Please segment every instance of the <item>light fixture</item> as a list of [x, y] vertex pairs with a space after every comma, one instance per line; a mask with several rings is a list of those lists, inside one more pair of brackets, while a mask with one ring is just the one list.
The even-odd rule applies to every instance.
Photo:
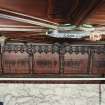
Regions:
[[78, 28], [79, 30], [88, 31], [94, 31], [96, 29], [91, 25], [87, 24], [83, 24], [84, 25], [80, 25]]
[[64, 25], [60, 25], [57, 29], [53, 30], [55, 29], [49, 29], [47, 33], [46, 34], [51, 37], [60, 38], [81, 38], [87, 36], [89, 36], [91, 32], [95, 30], [95, 29], [92, 25], [88, 25], [84, 24], [79, 26], [68, 24], [62, 24]]

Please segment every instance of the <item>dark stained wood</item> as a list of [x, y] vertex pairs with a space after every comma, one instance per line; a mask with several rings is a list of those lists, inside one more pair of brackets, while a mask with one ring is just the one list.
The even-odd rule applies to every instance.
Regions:
[[[104, 9], [104, 7], [105, 1], [103, 0], [33, 0], [35, 1], [31, 0], [13, 0], [0, 0], [0, 9], [4, 9], [13, 11], [18, 13], [22, 13], [30, 17], [38, 17], [44, 19], [49, 20], [53, 22], [66, 23], [79, 24], [83, 23], [85, 19], [89, 21], [85, 22], [91, 24], [93, 20], [89, 20], [88, 19], [90, 16], [90, 14], [95, 15], [96, 11], [102, 11], [99, 9], [100, 7]], [[102, 24], [103, 23], [99, 21], [98, 23]], [[95, 17], [94, 15], [94, 19], [96, 19]], [[103, 20], [103, 17], [102, 18]]]
[[48, 4], [48, 0], [8, 0], [10, 1], [6, 0], [0, 0], [0, 8], [2, 8], [10, 10], [21, 13], [30, 15], [31, 16], [41, 17], [42, 19], [42, 17], [45, 18], [47, 17], [47, 10]]
[[8, 74], [8, 73], [13, 74], [13, 73], [18, 74], [18, 73], [21, 74], [19, 73], [23, 74], [27, 74], [31, 72], [31, 65], [30, 67], [31, 64], [30, 59], [27, 53], [22, 53], [18, 52], [18, 53], [13, 52], [9, 53], [8, 52], [4, 52], [2, 56], [3, 62], [2, 60], [2, 64], [4, 68], [3, 69], [3, 73]]
[[83, 73], [86, 74], [88, 70], [87, 71], [88, 67], [88, 54], [80, 54], [82, 53], [78, 54], [72, 53], [73, 54], [65, 53], [64, 56], [64, 73], [69, 74]]
[[90, 0], [92, 1], [86, 0], [80, 0], [78, 5], [76, 9], [73, 13], [74, 14], [71, 14], [72, 19], [74, 24], [78, 24], [77, 25], [82, 23], [83, 20], [88, 17], [88, 16], [97, 6], [101, 6], [100, 5], [103, 0]]
[[95, 11], [92, 12], [94, 13], [91, 13], [89, 17], [83, 22], [89, 24], [101, 25], [105, 25], [105, 1], [101, 6], [97, 7]]
[[[30, 1], [26, 0], [9, 0], [11, 1], [5, 0], [0, 0], [0, 12], [8, 15], [22, 17], [20, 18], [25, 18], [34, 20], [35, 17], [38, 17], [44, 19], [49, 20], [53, 22], [64, 23], [81, 24], [81, 23], [98, 24], [104, 24], [104, 11], [105, 1], [103, 0], [33, 0], [35, 1], [31, 0]], [[18, 24], [18, 22], [13, 21], [13, 23], [10, 19], [10, 21], [7, 21], [9, 20], [3, 21], [3, 19], [0, 19], [0, 23], [3, 24]], [[9, 12], [10, 11], [12, 11], [16, 13], [21, 13], [27, 16], [22, 16]], [[26, 23], [21, 23], [26, 25], [28, 24]], [[7, 11], [5, 11], [6, 9]]]
[[57, 21], [62, 23], [63, 22], [67, 22], [68, 16], [69, 18], [68, 14], [71, 14], [73, 11], [75, 7], [77, 0], [50, 0], [50, 4], [49, 17], [55, 20], [57, 20]]
[[[0, 70], [1, 76], [6, 76], [6, 75], [14, 77], [25, 77], [23, 76], [30, 77], [46, 76], [49, 77], [101, 77], [105, 76], [105, 69], [104, 71], [105, 65], [105, 53], [104, 55], [105, 49], [105, 44], [81, 44], [74, 44], [62, 43], [64, 44], [56, 43], [51, 44], [41, 43], [32, 43], [6, 42], [1, 51], [1, 60], [0, 58], [1, 66], [1, 72]], [[62, 56], [59, 55], [63, 54], [62, 55]]]
[[103, 53], [98, 54], [94, 53], [93, 57], [92, 62], [91, 72], [94, 74], [105, 74], [105, 54]]
[[[92, 77], [98, 76], [102, 78], [105, 74], [105, 68], [104, 64], [105, 54], [100, 54], [94, 53], [94, 46], [98, 46], [98, 42], [89, 42], [83, 39], [77, 39], [57, 38], [49, 37], [44, 33], [49, 29], [44, 27], [38, 26], [34, 24], [28, 24], [27, 22], [17, 21], [16, 19], [10, 20], [4, 17], [0, 18], [0, 28], [4, 27], [5, 28], [12, 26], [10, 27], [14, 30], [10, 31], [5, 31], [1, 30], [0, 32], [0, 36], [6, 36], [7, 38], [5, 45], [9, 43], [9, 42], [13, 44], [14, 43], [18, 42], [17, 47], [19, 43], [23, 43], [23, 47], [24, 46], [27, 53], [23, 53], [24, 49], [20, 48], [21, 51], [8, 51], [12, 48], [6, 50], [9, 50], [7, 51], [1, 52], [0, 59], [1, 59], [0, 64], [0, 70], [1, 75], [15, 74], [14, 75], [14, 77], [21, 75], [20, 77], [24, 77], [24, 76], [28, 77], [33, 77], [41, 75], [43, 76], [48, 75], [54, 77], [55, 75], [59, 77], [69, 77], [75, 75], [75, 77], [78, 76], [83, 77], [83, 75], [88, 77], [92, 75]], [[61, 23], [69, 23], [79, 25], [85, 23], [101, 26], [101, 25], [105, 25], [105, 1], [103, 0], [0, 0], [0, 13], [5, 15], [8, 16], [14, 16], [23, 19], [27, 19], [30, 21], [36, 21], [42, 22], [41, 18], [42, 19], [46, 19], [48, 21], [43, 21], [44, 23], [53, 24], [52, 22]], [[75, 50], [75, 47], [74, 49], [70, 49], [70, 51], [75, 51], [70, 53], [66, 52], [66, 53], [63, 52], [66, 45], [67, 43], [71, 44], [69, 45], [70, 47], [72, 42], [73, 44], [75, 40], [77, 45], [81, 44], [86, 47], [84, 48], [89, 48], [86, 54], [84, 54], [84, 51], [79, 52], [80, 49], [85, 50], [80, 47]], [[59, 51], [56, 53], [50, 51], [47, 54], [44, 48], [42, 47], [48, 44], [54, 47], [55, 42], [59, 47]], [[29, 42], [39, 45], [43, 45], [38, 47], [42, 49], [38, 52], [33, 52], [35, 49], [31, 49], [32, 46], [28, 46]], [[16, 31], [13, 29], [17, 27], [18, 25], [20, 29], [24, 28], [31, 29], [36, 29], [36, 31]], [[105, 46], [105, 42], [103, 45], [103, 43], [99, 46]], [[36, 17], [40, 18], [39, 21]], [[44, 50], [45, 52], [40, 52]], [[49, 19], [51, 22], [48, 22]], [[102, 48], [100, 51], [105, 48]], [[29, 61], [27, 64], [27, 60]], [[63, 62], [60, 61], [62, 60]], [[99, 62], [98, 64], [96, 63]], [[53, 74], [51, 75], [48, 74]]]
[[[85, 18], [87, 18], [90, 13], [98, 6], [98, 9], [96, 10], [95, 11], [97, 12], [99, 10], [100, 12], [99, 7], [103, 7], [104, 9], [104, 0], [33, 0], [35, 1], [31, 0], [30, 1], [28, 0], [8, 0], [10, 1], [6, 0], [0, 0], [0, 8], [4, 8], [5, 9], [10, 10], [21, 13], [26, 14], [30, 16], [38, 17], [46, 19], [51, 19], [53, 21], [59, 21], [57, 22], [62, 21], [67, 22], [69, 19], [69, 22], [71, 22], [75, 24], [75, 23], [78, 24], [82, 22]], [[93, 13], [94, 15], [95, 13], [95, 12]]]
[[[50, 9], [52, 10], [48, 10], [51, 12], [49, 14], [51, 15], [48, 17], [52, 17], [52, 19], [56, 19], [58, 22], [65, 23], [69, 22], [73, 24], [77, 24], [77, 25], [82, 23], [91, 13], [92, 12], [98, 7], [99, 7], [105, 3], [104, 0], [50, 0]], [[52, 2], [52, 6], [51, 4]]]
[[4, 83], [6, 84], [10, 83], [12, 83], [16, 84], [14, 83], [18, 84], [22, 83], [23, 84], [105, 84], [105, 81], [103, 80], [33, 80], [35, 81], [31, 80], [0, 80], [0, 84]]
[[59, 74], [60, 70], [59, 69], [60, 65], [59, 58], [59, 54], [55, 53], [54, 53], [48, 52], [50, 53], [35, 53], [34, 56], [33, 64], [34, 62], [33, 69], [34, 73], [39, 74], [47, 74], [45, 73], [50, 74]]
[[19, 22], [14, 21], [12, 20], [0, 18], [0, 25], [9, 25], [22, 26], [30, 26], [30, 24]]

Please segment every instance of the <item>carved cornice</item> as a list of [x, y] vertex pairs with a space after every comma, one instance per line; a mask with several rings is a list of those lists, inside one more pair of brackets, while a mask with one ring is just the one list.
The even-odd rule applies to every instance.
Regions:
[[3, 47], [3, 52], [9, 52], [13, 51], [13, 52], [17, 53], [18, 51], [22, 53], [25, 52], [29, 54], [33, 54], [37, 52], [42, 53], [42, 52], [47, 53], [49, 52], [54, 53], [59, 53], [63, 51], [63, 53], [67, 53], [67, 52], [71, 54], [72, 53], [78, 54], [80, 53], [82, 54], [89, 53], [90, 50], [95, 53], [99, 54], [101, 53], [105, 53], [105, 45], [85, 45], [87, 46], [83, 45], [72, 45], [67, 43], [65, 44], [66, 43], [62, 44], [57, 43], [51, 44], [41, 44], [35, 43], [37, 44], [33, 43], [35, 44], [31, 44], [15, 43], [6, 43]]

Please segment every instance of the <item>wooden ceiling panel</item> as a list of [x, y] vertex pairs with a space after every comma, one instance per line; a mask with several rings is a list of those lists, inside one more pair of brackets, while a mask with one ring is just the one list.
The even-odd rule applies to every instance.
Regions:
[[[105, 12], [103, 11], [105, 11], [104, 6], [105, 8], [105, 0], [0, 0], [0, 8], [2, 8], [8, 10], [14, 11], [16, 12], [25, 14], [29, 16], [38, 17], [43, 19], [50, 20], [54, 22], [63, 23], [67, 23], [78, 24], [76, 25], [83, 23], [85, 19], [86, 20], [88, 24], [89, 22], [91, 25], [92, 20], [94, 24], [93, 18], [94, 18], [96, 22], [96, 17], [97, 19], [97, 20], [96, 24], [100, 22], [99, 19], [103, 21], [104, 16]], [[99, 8], [99, 7], [103, 7], [104, 8]], [[89, 14], [94, 13], [91, 15]], [[94, 9], [98, 8], [97, 9], [97, 10]], [[93, 15], [95, 16], [92, 16]]]
[[[0, 13], [2, 18], [0, 18], [0, 29], [2, 28], [1, 25], [5, 25], [26, 26], [31, 26], [33, 27], [29, 28], [30, 30], [34, 28], [35, 29], [42, 29], [42, 27], [38, 26], [36, 26], [36, 22], [45, 23], [47, 24], [47, 27], [50, 23], [50, 27], [51, 25], [56, 26], [56, 25], [54, 22], [61, 23], [69, 23], [79, 25], [84, 23], [88, 24], [92, 24], [105, 25], [105, 0], [0, 0]], [[44, 41], [45, 39], [48, 40], [50, 39], [55, 41], [55, 38], [50, 38], [47, 36], [45, 36], [45, 32], [48, 28], [49, 27], [44, 28], [45, 24], [43, 27], [44, 30], [41, 30], [41, 32], [33, 31], [20, 31], [20, 33], [14, 30], [15, 28], [16, 27], [12, 27], [13, 29], [13, 31], [5, 31], [5, 32], [0, 30], [0, 33], [5, 36], [12, 39], [18, 39], [34, 41], [40, 41], [40, 39]], [[11, 20], [7, 20], [9, 19], [5, 17], [7, 16], [12, 16]], [[51, 22], [47, 21], [45, 22], [45, 20], [42, 22], [43, 19], [49, 20], [53, 22]], [[27, 19], [24, 22], [23, 24], [23, 19]], [[17, 18], [19, 18], [19, 21], [17, 21]], [[23, 13], [21, 14], [18, 13]], [[37, 19], [35, 18], [38, 17]], [[39, 19], [40, 18], [42, 19]], [[29, 23], [31, 24], [28, 24]], [[35, 24], [32, 24], [33, 23]], [[58, 26], [58, 23], [57, 25]], [[26, 27], [25, 28], [26, 30]], [[67, 42], [67, 39], [66, 40]]]
[[61, 20], [61, 23], [70, 23], [79, 25], [80, 24], [91, 14], [91, 11], [92, 13], [95, 9], [103, 4], [104, 0], [51, 0], [49, 1], [53, 1], [49, 3], [53, 5], [49, 6], [51, 7], [49, 11], [51, 12], [49, 13], [51, 18], [56, 19], [58, 19], [59, 23]]
[[77, 7], [73, 13], [72, 15], [71, 13], [71, 17], [73, 18], [71, 18], [73, 23], [79, 25], [77, 24], [82, 24], [85, 19], [87, 19], [90, 14], [94, 12], [92, 11], [95, 11], [96, 8], [101, 6], [104, 1], [102, 0], [79, 0], [79, 3]]
[[101, 6], [97, 7], [95, 11], [94, 11], [88, 16], [84, 22], [85, 23], [90, 24], [94, 24], [105, 25], [105, 2], [103, 2], [103, 4]]
[[29, 15], [38, 17], [42, 18], [46, 18], [47, 16], [48, 1], [49, 0], [0, 0], [0, 8], [2, 8], [10, 10], [17, 12], [18, 12]]

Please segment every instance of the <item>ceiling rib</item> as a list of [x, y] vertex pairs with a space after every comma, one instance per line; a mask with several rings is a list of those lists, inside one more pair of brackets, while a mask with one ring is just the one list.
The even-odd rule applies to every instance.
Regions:
[[35, 20], [42, 22], [44, 22], [55, 25], [58, 25], [58, 23], [47, 20], [33, 16], [32, 16], [18, 12], [13, 11], [2, 8], [0, 8], [0, 12], [3, 13], [11, 14], [12, 15], [16, 15], [20, 17], [23, 17], [28, 19]]
[[75, 2], [73, 6], [72, 5], [72, 9], [69, 10], [68, 15], [68, 21], [70, 17], [71, 16], [78, 6], [79, 2], [79, 0], [75, 0]]
[[[89, 2], [90, 1], [86, 0], [86, 1], [85, 3], [84, 0], [79, 0], [79, 3], [77, 7], [71, 15], [71, 19], [73, 23], [78, 25], [83, 23], [86, 18], [88, 18], [88, 16], [98, 7], [96, 6], [101, 6], [101, 5], [103, 1], [104, 0], [93, 0]], [[83, 4], [83, 3], [84, 1], [84, 5]], [[81, 2], [80, 3], [80, 1], [81, 1]]]
[[104, 0], [98, 0], [100, 1], [96, 3], [93, 7], [94, 8], [90, 8], [92, 9], [87, 13], [86, 17], [85, 15], [84, 17], [81, 21], [82, 24], [89, 16], [90, 16], [96, 12], [98, 8], [104, 4], [105, 2]]
[[20, 15], [20, 13], [15, 13], [17, 14], [10, 12], [0, 10], [0, 18], [13, 20], [24, 23], [28, 23], [32, 25], [36, 25], [47, 28], [51, 28], [56, 29], [58, 25], [59, 24], [53, 24], [49, 22], [41, 21], [44, 19], [38, 19], [40, 20], [36, 19], [36, 20], [32, 18], [33, 19], [27, 19], [27, 17], [23, 15]]
[[26, 31], [30, 32], [28, 31], [35, 32], [46, 32], [46, 30], [42, 29], [36, 29], [24, 28], [15, 28], [17, 27], [13, 28], [15, 27], [9, 27], [11, 28], [7, 27], [9, 28], [4, 27], [6, 28], [0, 27], [0, 31], [19, 31], [28, 32]]
[[32, 25], [36, 25], [48, 28], [56, 29], [57, 27], [58, 26], [52, 25], [45, 23], [40, 22], [27, 19], [22, 18], [15, 16], [13, 16], [5, 14], [0, 13], [0, 18], [8, 19], [18, 21], [19, 22], [28, 23]]

